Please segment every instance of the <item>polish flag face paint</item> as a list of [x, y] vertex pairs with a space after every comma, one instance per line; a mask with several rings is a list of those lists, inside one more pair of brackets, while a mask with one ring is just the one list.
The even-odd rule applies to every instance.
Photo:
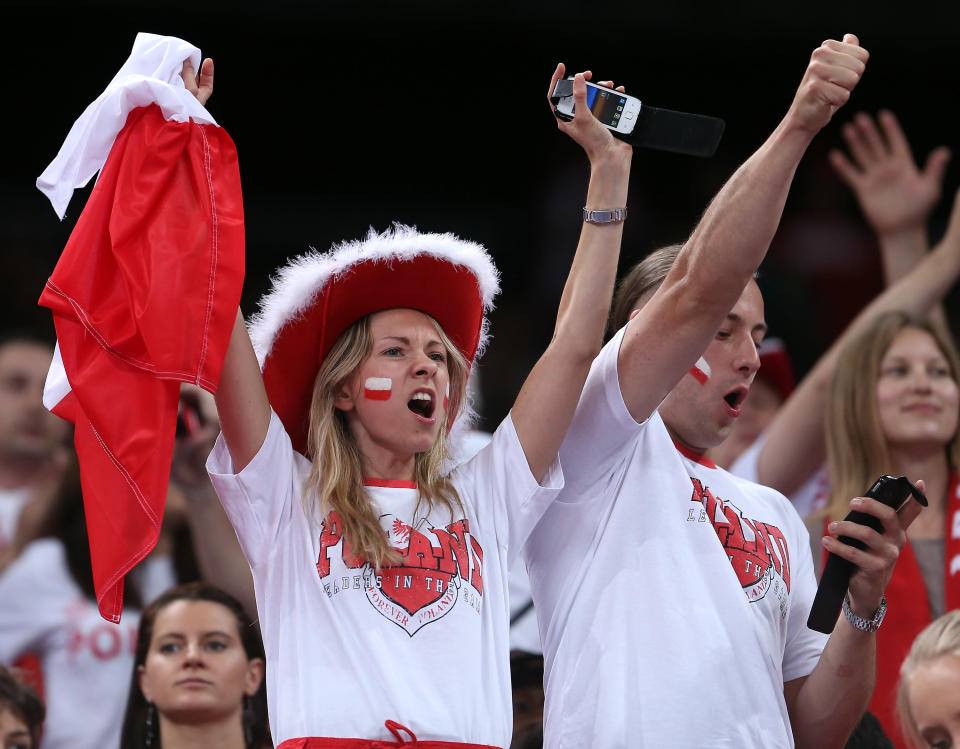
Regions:
[[371, 377], [366, 379], [364, 387], [364, 397], [370, 400], [383, 401], [389, 400], [392, 392], [392, 382], [391, 378], [385, 378]]
[[696, 363], [689, 369], [689, 374], [697, 380], [701, 385], [705, 385], [711, 374], [711, 370], [709, 365], [703, 357], [700, 357]]
[[445, 412], [448, 408], [449, 396], [450, 386], [448, 381], [446, 386], [446, 390], [443, 402], [443, 408]]

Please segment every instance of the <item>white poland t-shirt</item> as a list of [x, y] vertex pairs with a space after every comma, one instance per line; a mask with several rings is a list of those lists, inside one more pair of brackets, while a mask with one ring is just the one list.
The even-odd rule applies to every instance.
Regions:
[[818, 660], [827, 637], [808, 629], [805, 624], [816, 588], [806, 529], [790, 503], [776, 491], [742, 480], [678, 453], [658, 413], [639, 426], [630, 415], [618, 386], [617, 359], [623, 334], [621, 330], [595, 360], [569, 432], [560, 453], [567, 483], [558, 501], [551, 505], [529, 539], [526, 556], [545, 654], [545, 747], [663, 747], [692, 748], [792, 747], [793, 739], [783, 693], [784, 682], [810, 674]]
[[29, 543], [20, 555], [0, 576], [0, 662], [9, 664], [25, 652], [36, 653], [40, 659], [44, 683], [46, 715], [42, 745], [44, 749], [98, 749], [117, 747], [133, 671], [139, 612], [125, 608], [120, 625], [103, 620], [94, 601], [87, 598], [70, 574], [62, 542], [51, 537]]
[[450, 476], [467, 512], [453, 517], [442, 508], [425, 515], [425, 506], [414, 516], [417, 494], [413, 487], [367, 487], [392, 545], [406, 554], [403, 564], [376, 572], [345, 549], [333, 518], [310, 522], [301, 506], [301, 493], [312, 464], [294, 451], [278, 417], [273, 413], [265, 442], [255, 458], [237, 475], [221, 436], [208, 461], [208, 471], [251, 565], [267, 659], [267, 683], [271, 728], [276, 744], [299, 737], [333, 737], [393, 740], [383, 721], [396, 720], [422, 740], [458, 741], [503, 747], [510, 745], [512, 726], [507, 568], [564, 482], [556, 460], [539, 486], [531, 474], [510, 416], [500, 425], [490, 444]]
[[27, 487], [16, 489], [0, 489], [0, 552], [13, 543], [19, 519], [20, 512], [30, 499], [30, 492]]

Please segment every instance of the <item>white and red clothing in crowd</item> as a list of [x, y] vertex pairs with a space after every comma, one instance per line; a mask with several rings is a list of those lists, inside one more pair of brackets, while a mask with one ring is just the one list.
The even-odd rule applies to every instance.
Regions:
[[[821, 466], [817, 471], [804, 482], [799, 488], [788, 497], [801, 518], [807, 518], [816, 512], [824, 508], [829, 497], [830, 485], [825, 466]], [[759, 455], [765, 443], [765, 434], [761, 434], [758, 438], [737, 457], [728, 469], [730, 473], [751, 482], [757, 482]], [[816, 546], [819, 547], [819, 538], [816, 538]]]
[[544, 727], [546, 747], [792, 747], [793, 739], [783, 692], [784, 682], [810, 674], [828, 638], [805, 627], [816, 588], [807, 531], [790, 503], [775, 491], [738, 479], [700, 456], [679, 452], [657, 411], [641, 425], [631, 417], [619, 388], [617, 361], [623, 334], [622, 329], [596, 358], [560, 455], [567, 481], [558, 501], [551, 505], [531, 536], [525, 551], [544, 647], [546, 701]]
[[0, 489], [0, 552], [13, 543], [19, 519], [20, 513], [31, 497], [30, 489], [26, 487], [15, 489]]
[[125, 608], [122, 624], [103, 621], [94, 602], [85, 596], [69, 572], [62, 543], [58, 539], [46, 538], [30, 543], [0, 577], [0, 662], [9, 664], [25, 653], [36, 653], [41, 667], [46, 711], [42, 744], [43, 749], [100, 749], [117, 746], [133, 670], [139, 612]]
[[396, 720], [422, 740], [508, 747], [511, 740], [512, 713], [509, 660], [509, 614], [507, 571], [529, 533], [562, 486], [562, 474], [556, 461], [540, 484], [533, 478], [510, 417], [501, 424], [489, 445], [450, 475], [466, 513], [452, 518], [443, 510], [413, 516], [418, 494], [410, 482], [375, 483], [366, 487], [390, 541], [405, 557], [403, 563], [376, 571], [345, 548], [334, 516], [307, 517], [300, 500], [312, 464], [293, 447], [278, 417], [273, 413], [265, 442], [249, 465], [234, 475], [230, 455], [221, 437], [208, 461], [207, 468], [252, 568], [259, 615], [267, 657], [267, 682], [271, 729], [277, 747], [311, 746], [301, 740], [309, 737], [393, 741], [384, 719]]
[[177, 38], [139, 34], [130, 57], [106, 89], [77, 120], [57, 156], [36, 182], [62, 218], [73, 190], [99, 172], [99, 178], [39, 301], [52, 310], [58, 342], [43, 401], [56, 414], [74, 423], [97, 598], [102, 615], [112, 621], [120, 620], [124, 576], [155, 547], [160, 530], [172, 457], [180, 387], [186, 381], [215, 392], [240, 296], [244, 264], [243, 210], [236, 151], [231, 139], [185, 87], [180, 75], [185, 59], [200, 69], [200, 50]]

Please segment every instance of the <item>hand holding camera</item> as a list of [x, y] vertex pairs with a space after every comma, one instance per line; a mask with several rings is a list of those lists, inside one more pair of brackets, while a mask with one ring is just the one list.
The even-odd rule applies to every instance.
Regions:
[[867, 620], [871, 619], [880, 607], [884, 592], [900, 552], [906, 541], [906, 529], [927, 504], [921, 481], [916, 488], [904, 477], [885, 476], [879, 478], [865, 495], [851, 500], [852, 511], [842, 520], [830, 523], [823, 544], [829, 553], [807, 623], [809, 628], [828, 634], [833, 631], [846, 594], [850, 593], [849, 606], [853, 614]]

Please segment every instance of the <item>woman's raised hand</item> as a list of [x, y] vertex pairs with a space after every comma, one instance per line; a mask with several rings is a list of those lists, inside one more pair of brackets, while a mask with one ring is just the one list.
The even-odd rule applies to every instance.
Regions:
[[[614, 137], [608, 128], [600, 123], [587, 105], [587, 89], [586, 82], [592, 79], [592, 71], [585, 71], [575, 75], [573, 83], [573, 92], [576, 114], [570, 122], [557, 119], [558, 128], [576, 141], [586, 152], [592, 163], [606, 155], [630, 155], [633, 149], [630, 145]], [[551, 79], [547, 93], [548, 103], [557, 83], [565, 75], [565, 67], [563, 63], [559, 63]], [[598, 84], [624, 93], [624, 86], [614, 87], [613, 81], [603, 81]], [[550, 102], [551, 112], [554, 107]]]
[[207, 58], [202, 61], [199, 77], [196, 73], [189, 59], [184, 61], [181, 75], [186, 89], [196, 97], [201, 105], [205, 105], [213, 91], [214, 67], [212, 58]]

